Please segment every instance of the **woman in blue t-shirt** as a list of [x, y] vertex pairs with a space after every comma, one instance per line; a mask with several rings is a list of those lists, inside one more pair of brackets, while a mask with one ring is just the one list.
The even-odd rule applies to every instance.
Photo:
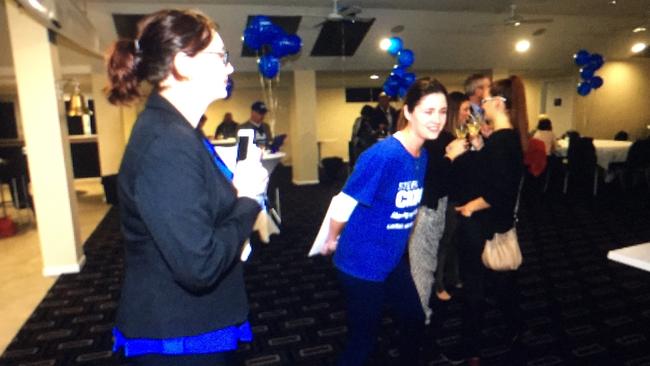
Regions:
[[[390, 137], [374, 145], [360, 156], [351, 175], [341, 193], [333, 199], [329, 232], [323, 254], [335, 253], [334, 262], [347, 303], [348, 336], [345, 348], [338, 361], [338, 365], [362, 365], [366, 363], [374, 347], [381, 323], [381, 314], [384, 303], [389, 303], [396, 310], [400, 323], [400, 356], [402, 365], [417, 365], [418, 350], [424, 327], [424, 316], [416, 289], [409, 270], [405, 252], [409, 234], [413, 225], [422, 194], [424, 176], [427, 164], [427, 153], [422, 148], [424, 141], [437, 138], [445, 123], [447, 110], [446, 89], [440, 82], [431, 78], [423, 78], [416, 81], [407, 92], [402, 113], [405, 121], [405, 127]], [[452, 159], [465, 150], [464, 142], [451, 143], [448, 153]]]

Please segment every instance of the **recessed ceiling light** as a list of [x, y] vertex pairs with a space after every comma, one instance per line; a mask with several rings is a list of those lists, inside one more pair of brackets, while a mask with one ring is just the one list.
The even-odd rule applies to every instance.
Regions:
[[379, 79], [379, 76], [375, 74], [371, 74], [369, 78], [373, 80], [375, 80]]
[[381, 40], [379, 44], [380, 49], [384, 51], [387, 51], [391, 44], [391, 43], [390, 39], [386, 38], [385, 38]]
[[637, 27], [633, 29], [633, 33], [645, 32], [647, 30], [646, 27], [640, 26], [641, 27]]
[[647, 46], [646, 43], [642, 42], [637, 42], [639, 43], [635, 43], [631, 48], [631, 51], [634, 53], [639, 53], [645, 50]]
[[524, 39], [517, 42], [515, 46], [515, 50], [520, 53], [524, 53], [528, 51], [530, 48], [531, 44], [529, 41]]
[[617, 4], [617, 0], [610, 0], [609, 3], [611, 5], [615, 5]]

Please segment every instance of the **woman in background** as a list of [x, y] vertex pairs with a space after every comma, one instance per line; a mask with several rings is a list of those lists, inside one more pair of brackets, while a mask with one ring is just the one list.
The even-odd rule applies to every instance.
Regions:
[[[417, 365], [420, 342], [423, 336], [424, 318], [419, 298], [408, 267], [408, 261], [405, 253], [409, 234], [413, 225], [421, 198], [428, 154], [422, 147], [424, 141], [437, 138], [445, 124], [447, 111], [446, 90], [437, 80], [429, 78], [417, 79], [407, 92], [403, 109], [403, 115], [407, 122], [402, 130], [374, 145], [362, 154], [341, 193], [332, 201], [330, 229], [323, 254], [335, 253], [334, 262], [347, 304], [348, 333], [345, 348], [338, 361], [338, 365], [366, 365], [373, 350], [380, 330], [382, 310], [385, 303], [392, 305], [398, 316], [400, 332], [399, 348], [401, 365]], [[449, 151], [451, 159], [463, 151]]]
[[513, 342], [518, 338], [522, 326], [520, 316], [514, 271], [496, 272], [486, 269], [480, 259], [486, 240], [492, 239], [495, 233], [503, 233], [513, 228], [515, 209], [523, 167], [522, 138], [526, 138], [528, 127], [526, 112], [525, 92], [522, 80], [516, 76], [494, 82], [488, 97], [482, 100], [482, 107], [491, 130], [474, 167], [477, 175], [481, 177], [477, 182], [476, 197], [455, 209], [462, 215], [459, 223], [461, 270], [465, 295], [465, 303], [463, 311], [463, 326], [464, 348], [470, 366], [480, 365], [481, 331], [484, 312], [486, 275], [495, 281], [495, 292], [508, 326], [507, 342]]
[[140, 21], [136, 40], [118, 40], [111, 49], [107, 65], [110, 84], [107, 89], [109, 101], [115, 104], [129, 104], [140, 97], [139, 84], [145, 80], [154, 88], [135, 124], [125, 151], [118, 178], [121, 226], [125, 243], [125, 273], [114, 331], [114, 351], [122, 349], [133, 365], [226, 365], [231, 363], [230, 356], [240, 340], [250, 341], [252, 334], [247, 320], [248, 308], [240, 259], [243, 243], [250, 234], [260, 207], [254, 198], [266, 190], [267, 174], [259, 161], [260, 151], [251, 151], [245, 163], [238, 165], [233, 176], [197, 127], [210, 102], [226, 97], [227, 80], [233, 69], [215, 24], [203, 14], [193, 11], [161, 10]]
[[538, 121], [537, 130], [532, 137], [540, 140], [544, 142], [545, 146], [546, 154], [548, 156], [552, 155], [556, 149], [556, 141], [557, 139], [552, 130], [552, 123], [550, 119], [546, 118], [542, 118]]

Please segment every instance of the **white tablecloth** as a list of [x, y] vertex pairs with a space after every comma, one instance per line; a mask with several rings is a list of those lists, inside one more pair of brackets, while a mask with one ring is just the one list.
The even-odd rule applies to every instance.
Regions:
[[650, 242], [609, 251], [607, 255], [608, 259], [634, 267], [647, 271], [650, 271]]
[[[597, 159], [597, 164], [607, 171], [610, 163], [619, 162], [626, 162], [628, 151], [633, 142], [627, 141], [605, 140], [600, 140], [594, 139], [593, 142], [595, 148]], [[568, 144], [568, 140], [559, 140], [558, 143], [557, 154], [560, 156], [567, 156]]]

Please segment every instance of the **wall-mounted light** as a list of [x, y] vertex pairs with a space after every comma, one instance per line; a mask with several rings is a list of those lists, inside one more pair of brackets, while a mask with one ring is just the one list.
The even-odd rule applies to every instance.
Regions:
[[80, 85], [78, 81], [74, 79], [64, 79], [57, 82], [60, 95], [62, 95], [69, 86], [72, 86], [72, 92], [70, 95], [69, 104], [66, 113], [67, 116], [72, 117], [79, 117], [88, 116], [92, 115], [92, 111], [89, 110], [87, 102], [82, 94], [80, 89]]
[[376, 80], [380, 78], [379, 77], [377, 74], [373, 74], [368, 77], [372, 80]]

